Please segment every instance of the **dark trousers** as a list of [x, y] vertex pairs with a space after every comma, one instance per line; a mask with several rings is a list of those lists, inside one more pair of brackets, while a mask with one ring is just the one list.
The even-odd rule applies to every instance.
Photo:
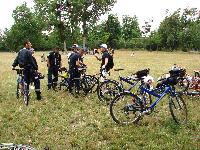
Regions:
[[69, 72], [70, 77], [69, 80], [69, 90], [72, 90], [74, 83], [76, 88], [79, 92], [80, 86], [80, 71], [79, 73], [78, 69], [70, 69]]
[[24, 74], [24, 81], [27, 86], [27, 92], [29, 92], [29, 86], [31, 82], [34, 82], [35, 90], [36, 94], [40, 93], [40, 81], [37, 75], [37, 71], [36, 73], [32, 68], [28, 67], [26, 69], [25, 67]]
[[[48, 70], [48, 87], [51, 88], [53, 83], [56, 83], [58, 80], [58, 74], [59, 66], [51, 66], [53, 67], [49, 67]], [[52, 77], [52, 76], [54, 76], [53, 80]]]

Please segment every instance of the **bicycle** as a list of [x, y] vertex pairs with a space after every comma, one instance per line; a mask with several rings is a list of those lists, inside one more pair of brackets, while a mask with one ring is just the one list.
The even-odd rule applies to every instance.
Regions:
[[166, 79], [171, 76], [171, 77], [174, 76], [178, 77], [177, 80], [178, 83], [175, 85], [176, 91], [177, 92], [181, 94], [186, 93], [187, 90], [188, 92], [189, 84], [190, 84], [188, 78], [186, 74], [186, 69], [182, 68], [183, 67], [179, 67], [175, 66], [177, 67], [172, 67], [172, 69], [168, 71], [170, 72], [168, 73], [163, 74], [161, 77], [160, 76], [158, 80], [161, 79]]
[[[85, 73], [86, 71], [86, 67], [82, 67], [84, 68], [78, 68], [79, 73], [80, 71], [81, 77], [79, 78], [74, 78], [72, 82], [73, 82], [72, 89], [72, 94], [77, 95], [75, 94], [80, 94], [81, 90], [85, 96], [86, 95], [89, 93], [90, 87], [89, 89], [88, 79]], [[63, 86], [64, 87], [68, 90], [69, 90], [69, 74], [67, 68], [64, 67], [59, 70], [60, 74], [57, 76], [61, 79], [57, 81], [59, 82], [53, 83], [53, 88], [55, 91], [57, 86], [58, 86], [60, 91], [61, 90]], [[75, 85], [75, 81], [79, 79], [80, 85], [79, 89], [75, 89], [77, 88]], [[64, 72], [64, 73], [61, 72], [65, 71]]]
[[[119, 82], [115, 80], [108, 80], [102, 83], [99, 87], [98, 92], [97, 90], [98, 97], [100, 101], [105, 101], [109, 102], [114, 98], [120, 93], [126, 90], [126, 91], [130, 91], [140, 82], [141, 82], [142, 77], [144, 77], [148, 75], [150, 70], [148, 69], [142, 69], [144, 70], [140, 70], [130, 76], [126, 77], [124, 77], [119, 74]], [[144, 83], [150, 88], [152, 82], [150, 83], [149, 81]], [[126, 83], [130, 85], [129, 87], [125, 89], [124, 83]], [[123, 70], [125, 69], [115, 69], [113, 70], [118, 72]], [[149, 96], [149, 100], [151, 104], [151, 99]]]
[[[186, 123], [187, 121], [187, 110], [186, 105], [181, 95], [182, 94], [177, 93], [174, 87], [178, 82], [177, 77], [169, 77], [169, 78], [159, 81], [161, 82], [158, 87], [154, 89], [150, 89], [146, 87], [145, 86], [143, 81], [142, 80], [140, 87], [139, 85], [139, 90], [142, 94], [146, 93], [155, 97], [155, 101], [149, 104], [146, 100], [146, 98], [133, 93], [129, 91], [125, 91], [116, 96], [111, 102], [110, 105], [110, 114], [112, 118], [116, 123], [121, 124], [125, 124], [136, 123], [140, 120], [141, 120], [144, 115], [148, 115], [152, 113], [157, 104], [168, 94], [169, 94], [169, 107], [172, 117], [176, 123], [180, 124], [182, 123]], [[180, 114], [175, 114], [178, 113]]]
[[187, 78], [189, 82], [189, 86], [187, 90], [184, 94], [191, 96], [195, 96], [193, 97], [198, 96], [200, 96], [200, 71], [194, 70], [194, 74], [193, 76], [189, 75], [186, 76], [186, 78]]
[[24, 78], [24, 68], [18, 69], [13, 68], [12, 70], [15, 70], [17, 73], [17, 80], [16, 95], [17, 99], [19, 99], [21, 94], [21, 97], [22, 95], [25, 104], [28, 105], [29, 98], [29, 94], [28, 90], [27, 83], [25, 83]]
[[[36, 148], [31, 147], [33, 146], [21, 144], [7, 143], [0, 143], [0, 150], [7, 150], [5, 149], [10, 150], [36, 150]], [[50, 150], [49, 147], [44, 147], [44, 149], [42, 150]]]
[[0, 143], [0, 150], [2, 149], [3, 150], [7, 150], [5, 149], [10, 150], [36, 150], [36, 149], [28, 145], [19, 144], [7, 143]]

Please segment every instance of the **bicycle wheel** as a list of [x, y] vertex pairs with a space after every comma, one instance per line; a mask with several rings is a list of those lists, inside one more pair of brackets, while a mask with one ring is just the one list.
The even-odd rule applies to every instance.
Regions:
[[86, 81], [90, 89], [90, 92], [93, 93], [97, 91], [98, 85], [98, 79], [94, 76], [90, 75], [86, 75], [85, 78]]
[[189, 83], [188, 79], [183, 77], [184, 78], [178, 78], [178, 82], [175, 86], [176, 92], [182, 93], [187, 91], [189, 87]]
[[174, 95], [176, 96], [170, 96], [169, 99], [169, 108], [172, 116], [175, 122], [179, 124], [182, 124], [187, 122], [187, 110], [186, 105], [181, 95], [179, 94]]
[[140, 101], [138, 101], [138, 96], [128, 92], [123, 92], [116, 96], [115, 99], [112, 100], [110, 104], [110, 114], [112, 118], [116, 123], [121, 124], [125, 124], [136, 123], [140, 120], [141, 116], [142, 105], [141, 105]]
[[88, 79], [85, 77], [81, 79], [80, 82], [80, 90], [83, 91], [83, 94], [86, 95], [88, 94], [90, 90], [90, 86], [88, 82]]
[[29, 95], [27, 86], [24, 82], [23, 85], [23, 90], [24, 88], [23, 93], [23, 99], [25, 104], [28, 105], [29, 99]]
[[100, 101], [106, 101], [108, 102], [115, 98], [121, 91], [122, 93], [122, 90], [120, 86], [119, 88], [119, 83], [116, 81], [112, 80], [108, 80], [104, 82], [98, 87], [97, 92], [98, 97]]

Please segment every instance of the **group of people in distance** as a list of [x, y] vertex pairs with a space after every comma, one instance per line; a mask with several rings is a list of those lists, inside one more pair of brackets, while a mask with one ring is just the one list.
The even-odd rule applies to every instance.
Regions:
[[[12, 65], [13, 69], [18, 66], [24, 69], [23, 74], [24, 72], [24, 81], [26, 85], [27, 83], [27, 89], [29, 92], [29, 84], [33, 82], [35, 87], [35, 91], [37, 96], [37, 100], [41, 100], [42, 99], [41, 95], [40, 84], [40, 74], [38, 71], [38, 65], [35, 57], [34, 56], [35, 51], [34, 50], [30, 41], [26, 40], [24, 43], [24, 48], [21, 49], [18, 53]], [[74, 81], [77, 89], [79, 89], [80, 85], [79, 80], [72, 80], [75, 78], [80, 78], [81, 75], [78, 69], [80, 67], [86, 66], [83, 62], [83, 57], [87, 52], [84, 48], [80, 47], [76, 44], [75, 43], [72, 47], [72, 52], [67, 54], [69, 68], [68, 73], [69, 71], [69, 85], [68, 89], [70, 93], [71, 92], [74, 84]], [[58, 74], [59, 70], [62, 66], [62, 58], [60, 53], [59, 52], [59, 47], [56, 47], [53, 51], [49, 53], [47, 57], [48, 77], [48, 90], [50, 90], [53, 86], [53, 84], [56, 84], [58, 80]], [[114, 51], [113, 50], [111, 54], [108, 52], [107, 45], [105, 44], [101, 44], [100, 46], [100, 50], [102, 54], [102, 56], [100, 56], [98, 51], [94, 48], [94, 56], [95, 56], [97, 60], [101, 61], [101, 65], [100, 70], [107, 72], [111, 69], [112, 69], [114, 65], [113, 60], [113, 55]]]

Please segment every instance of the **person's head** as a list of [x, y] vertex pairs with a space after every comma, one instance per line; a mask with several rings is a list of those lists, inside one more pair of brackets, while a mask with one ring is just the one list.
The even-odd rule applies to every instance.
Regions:
[[82, 57], [85, 53], [86, 55], [87, 50], [86, 52], [86, 49], [82, 48], [79, 48], [79, 53]]
[[101, 52], [105, 52], [107, 49], [107, 45], [105, 44], [101, 44], [100, 46]]
[[78, 52], [80, 48], [79, 48], [78, 44], [74, 44], [72, 45], [72, 49], [74, 52]]
[[60, 48], [59, 47], [55, 47], [57, 48], [54, 48], [54, 52], [57, 53], [59, 53]]
[[24, 42], [24, 46], [26, 49], [30, 49], [32, 45], [30, 41], [29, 40], [25, 40]]

